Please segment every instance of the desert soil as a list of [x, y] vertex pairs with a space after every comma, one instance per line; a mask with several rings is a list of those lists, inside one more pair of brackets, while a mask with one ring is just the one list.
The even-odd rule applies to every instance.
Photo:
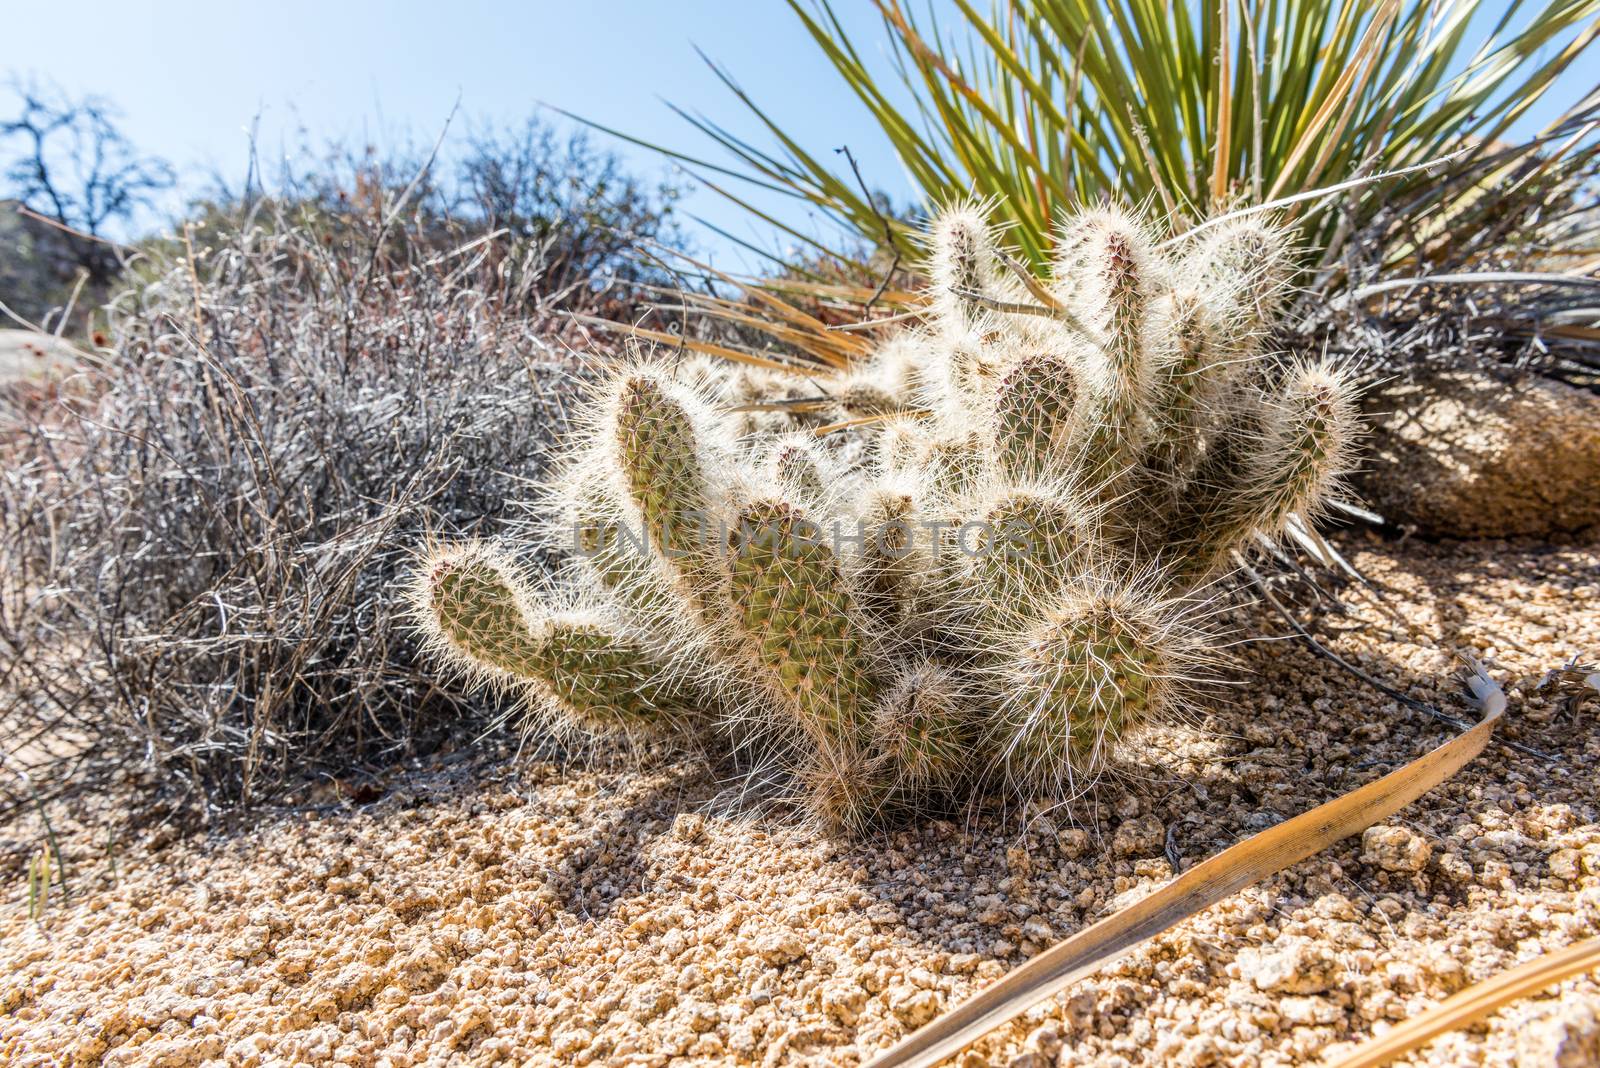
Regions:
[[[159, 830], [107, 852], [107, 828], [82, 820], [65, 837], [73, 897], [29, 920], [21, 857], [39, 847], [39, 828], [25, 820], [0, 830], [12, 855], [0, 922], [0, 1062], [10, 1065], [856, 1064], [1042, 949], [1242, 837], [1380, 776], [1446, 739], [1449, 729], [1354, 680], [1295, 641], [1252, 641], [1236, 649], [1246, 683], [1215, 698], [1193, 723], [1155, 729], [1130, 753], [1130, 769], [1068, 812], [985, 808], [857, 844], [800, 834], [784, 812], [756, 807], [698, 758], [629, 765], [603, 757], [517, 761], [467, 750], [394, 775], [375, 796], [253, 818], [247, 827], [184, 838]], [[1355, 535], [1343, 545], [1406, 621], [1395, 625], [1348, 590], [1351, 615], [1327, 614], [1318, 625], [1332, 649], [1413, 696], [1467, 716], [1451, 649], [1476, 650], [1512, 699], [1503, 736], [1549, 754], [1546, 760], [1496, 744], [1460, 775], [1367, 836], [1347, 841], [1184, 923], [955, 1058], [961, 1066], [1314, 1064], [1477, 980], [1600, 931], [1600, 807], [1596, 786], [1600, 699], [1539, 684], [1570, 657], [1600, 657], [1600, 542], [1398, 544]], [[1427, 1047], [1405, 1064], [1570, 1066], [1600, 1061], [1600, 981], [1575, 979]], [[1240, 610], [1258, 635], [1283, 632], [1269, 613]]]

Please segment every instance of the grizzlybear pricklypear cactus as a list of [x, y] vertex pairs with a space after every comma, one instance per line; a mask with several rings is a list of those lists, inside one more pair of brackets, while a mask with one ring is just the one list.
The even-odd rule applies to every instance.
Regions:
[[784, 760], [819, 818], [847, 829], [939, 805], [999, 781], [1027, 794], [1067, 798], [1087, 788], [1132, 730], [1176, 709], [1200, 662], [1203, 592], [1244, 551], [1320, 507], [1346, 465], [1353, 429], [1352, 389], [1339, 368], [1320, 361], [1280, 361], [1262, 353], [1291, 272], [1286, 236], [1258, 216], [1219, 221], [1160, 244], [1148, 219], [1106, 206], [1065, 221], [1050, 278], [1031, 278], [999, 250], [981, 209], [963, 205], [941, 215], [932, 228], [924, 322], [884, 340], [871, 358], [840, 372], [637, 359], [604, 378], [551, 489], [547, 533], [571, 559], [569, 610], [541, 604], [500, 553], [475, 545], [443, 549], [424, 562], [418, 581], [419, 618], [446, 660], [476, 676], [529, 689], [543, 707], [586, 729], [686, 728], [722, 734], [764, 767]]
[[777, 703], [786, 706], [795, 723], [817, 746], [844, 758], [862, 751], [870, 726], [868, 712], [874, 689], [872, 678], [876, 667], [850, 588], [839, 562], [821, 530], [790, 503], [763, 499], [743, 508], [729, 537], [729, 598], [733, 617], [747, 644], [753, 667], [770, 682]]
[[994, 720], [995, 743], [1014, 779], [1070, 795], [1101, 769], [1116, 741], [1129, 727], [1148, 719], [1168, 704], [1175, 672], [1192, 652], [1167, 612], [1148, 594], [1125, 588], [1102, 591], [1091, 588], [1068, 590], [1015, 638], [999, 669], [995, 687], [1002, 696]]
[[469, 543], [433, 554], [421, 577], [417, 596], [419, 615], [437, 647], [462, 668], [498, 683], [533, 688], [575, 724], [593, 729], [637, 730], [683, 717], [705, 715], [707, 697], [696, 691], [683, 671], [608, 620], [603, 610], [551, 612], [541, 606], [514, 569], [491, 548]]

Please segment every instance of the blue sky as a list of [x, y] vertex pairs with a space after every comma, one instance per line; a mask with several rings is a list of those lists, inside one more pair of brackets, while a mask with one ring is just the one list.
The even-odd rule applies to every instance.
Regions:
[[[705, 147], [661, 98], [730, 122], [739, 133], [760, 133], [694, 52], [695, 44], [729, 68], [742, 86], [817, 155], [848, 143], [872, 185], [902, 199], [912, 190], [881, 137], [781, 0], [527, 0], [523, 3], [305, 0], [241, 3], [230, 0], [80, 0], [67, 10], [45, 3], [11, 4], [0, 41], [0, 75], [39, 76], [74, 94], [101, 94], [122, 110], [124, 130], [142, 151], [174, 160], [193, 181], [212, 169], [237, 176], [244, 172], [250, 123], [259, 114], [263, 163], [286, 150], [339, 137], [355, 142], [432, 142], [459, 96], [462, 115], [479, 121], [517, 123], [542, 101], [686, 150]], [[691, 196], [686, 208], [769, 247], [770, 236], [711, 193]], [[869, 0], [836, 0], [838, 14], [852, 34], [881, 53], [884, 36]], [[644, 152], [623, 150], [645, 175], [666, 175], [666, 164]], [[750, 261], [708, 235], [701, 242], [736, 268]]]
[[[342, 137], [358, 142], [403, 139], [432, 143], [459, 95], [462, 115], [481, 121], [519, 122], [543, 100], [597, 121], [688, 148], [702, 148], [695, 134], [661, 100], [729, 119], [741, 119], [738, 106], [694, 52], [695, 44], [730, 69], [743, 86], [809, 143], [825, 149], [849, 143], [875, 186], [910, 195], [898, 166], [781, 0], [615, 0], [609, 3], [533, 2], [368, 3], [291, 0], [247, 4], [223, 0], [90, 0], [73, 4], [66, 20], [54, 4], [11, 4], [0, 40], [0, 71], [45, 77], [72, 94], [100, 93], [122, 110], [124, 130], [142, 151], [174, 160], [198, 178], [211, 168], [242, 175], [247, 159], [247, 128], [259, 112], [263, 157], [303, 143]], [[766, 246], [771, 240], [713, 194], [692, 196], [688, 208]], [[880, 27], [866, 0], [843, 0], [840, 11], [851, 30], [877, 38]], [[644, 175], [666, 175], [667, 167], [656, 155], [628, 152]]]

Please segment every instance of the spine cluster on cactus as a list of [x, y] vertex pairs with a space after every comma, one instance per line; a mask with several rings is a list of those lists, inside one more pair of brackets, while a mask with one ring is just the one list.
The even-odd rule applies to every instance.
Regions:
[[1020, 278], [977, 205], [943, 212], [930, 230], [926, 316], [884, 341], [871, 359], [830, 379], [749, 367], [638, 359], [606, 376], [573, 443], [547, 509], [573, 563], [575, 609], [543, 605], [499, 552], [475, 545], [441, 549], [421, 566], [417, 617], [448, 661], [482, 678], [529, 688], [547, 708], [584, 727], [716, 731], [790, 762], [816, 814], [851, 828], [997, 784], [1059, 798], [1086, 789], [1133, 730], [1178, 708], [1206, 647], [1195, 603], [1240, 552], [1320, 507], [1346, 465], [1355, 421], [1350, 385], [1338, 366], [1278, 359], [1263, 348], [1289, 279], [1287, 236], [1256, 216], [1199, 228], [1194, 237], [1159, 242], [1148, 219], [1103, 206], [1064, 222], [1050, 279]]

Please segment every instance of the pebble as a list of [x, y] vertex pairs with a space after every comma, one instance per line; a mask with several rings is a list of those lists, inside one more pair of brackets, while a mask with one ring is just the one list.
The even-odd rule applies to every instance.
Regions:
[[1575, 997], [1559, 1003], [1543, 1017], [1520, 1029], [1516, 1050], [1516, 1068], [1595, 1068], [1600, 1065], [1600, 997]]
[[[726, 772], [683, 757], [586, 752], [559, 766], [481, 760], [402, 780], [406, 803], [304, 815], [263, 813], [231, 833], [118, 844], [115, 880], [105, 859], [106, 824], [75, 823], [92, 798], [50, 812], [73, 876], [72, 900], [31, 921], [15, 894], [0, 915], [0, 1064], [28, 1068], [84, 1063], [255, 1068], [292, 1064], [596, 1066], [858, 1065], [1038, 951], [1163, 883], [1168, 825], [1187, 865], [1418, 755], [1442, 737], [1299, 645], [1256, 641], [1236, 650], [1251, 683], [1190, 722], [1150, 724], [1147, 743], [1170, 789], [1109, 779], [1081, 804], [1026, 818], [1000, 805], [851, 842], [821, 840], [782, 817], [728, 801]], [[1358, 1041], [1487, 976], [1600, 930], [1600, 808], [1585, 770], [1600, 762], [1600, 737], [1535, 684], [1576, 650], [1600, 656], [1600, 617], [1576, 611], [1573, 591], [1600, 570], [1596, 545], [1371, 543], [1341, 533], [1339, 546], [1428, 640], [1406, 642], [1362, 607], [1364, 627], [1332, 627], [1322, 637], [1341, 657], [1460, 715], [1451, 646], [1499, 646], [1490, 669], [1513, 696], [1507, 736], [1556, 754], [1549, 764], [1495, 746], [1384, 825], [1230, 897], [984, 1038], [953, 1062], [967, 1068], [1174, 1065], [1184, 1068], [1280, 1068], [1317, 1061], [1330, 1041]], [[1594, 1063], [1600, 977], [1585, 975], [1423, 1047], [1407, 1064], [1557, 1066]], [[0, 829], [3, 840], [37, 844], [44, 831], [28, 808]], [[1282, 624], [1264, 609], [1246, 629], [1271, 634]]]
[[1153, 815], [1126, 820], [1119, 825], [1112, 842], [1112, 851], [1121, 856], [1150, 856], [1160, 853], [1164, 845], [1165, 826], [1161, 820]]
[[1294, 994], [1312, 994], [1326, 992], [1334, 983], [1337, 972], [1337, 964], [1332, 953], [1326, 947], [1305, 939], [1294, 939], [1286, 945], [1263, 952], [1248, 953], [1241, 956], [1241, 972], [1258, 990]]
[[1363, 859], [1391, 872], [1414, 873], [1424, 871], [1432, 852], [1432, 846], [1426, 839], [1407, 828], [1389, 825], [1376, 825], [1365, 830], [1362, 836]]

